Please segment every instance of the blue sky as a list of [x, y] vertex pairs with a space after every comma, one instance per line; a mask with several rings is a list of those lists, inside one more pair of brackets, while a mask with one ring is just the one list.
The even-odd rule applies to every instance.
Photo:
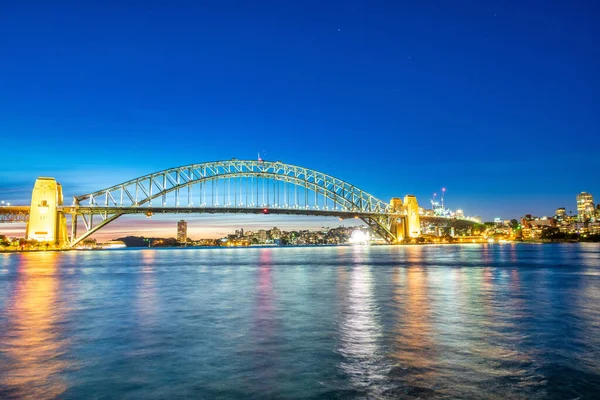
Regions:
[[63, 184], [67, 196], [78, 195], [167, 167], [213, 160], [255, 158], [259, 150], [266, 158], [309, 167], [344, 179], [382, 199], [413, 193], [425, 204], [433, 192], [447, 187], [447, 205], [487, 219], [517, 217], [527, 213], [549, 216], [558, 205], [575, 210], [575, 194], [584, 190], [600, 196], [598, 148], [600, 141], [600, 45], [599, 6], [594, 2], [491, 1], [303, 2], [36, 2], [21, 1], [0, 3], [0, 134], [3, 143], [0, 161], [0, 198], [26, 204], [36, 176], [54, 176]]

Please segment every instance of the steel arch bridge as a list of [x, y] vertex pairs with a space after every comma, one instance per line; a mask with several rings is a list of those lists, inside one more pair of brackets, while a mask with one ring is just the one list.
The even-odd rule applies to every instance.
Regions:
[[[345, 181], [321, 172], [280, 162], [241, 160], [233, 159], [226, 161], [207, 162], [172, 168], [149, 174], [91, 193], [75, 197], [72, 206], [62, 206], [60, 212], [72, 215], [70, 247], [74, 247], [80, 242], [122, 215], [141, 213], [149, 216], [161, 213], [258, 213], [327, 216], [334, 216], [342, 218], [360, 218], [390, 244], [399, 240], [395, 231], [395, 224], [406, 215], [393, 209], [389, 204]], [[78, 238], [77, 233], [79, 219], [86, 231]]]

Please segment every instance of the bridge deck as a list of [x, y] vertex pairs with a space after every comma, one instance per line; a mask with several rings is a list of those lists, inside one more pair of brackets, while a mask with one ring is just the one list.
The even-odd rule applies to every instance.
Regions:
[[23, 222], [27, 222], [29, 216], [30, 208], [29, 206], [0, 206], [0, 223]]
[[[256, 207], [153, 207], [146, 206], [138, 207], [97, 207], [75, 206], [58, 206], [59, 211], [68, 214], [76, 213], [81, 214], [96, 214], [105, 212], [109, 214], [174, 214], [192, 214], [196, 213], [200, 214], [204, 213], [211, 214], [260, 214], [293, 215], [328, 216], [346, 219], [352, 218], [373, 217], [387, 214], [370, 213], [336, 210], [314, 209], [298, 208]], [[0, 206], [0, 222], [26, 222], [30, 207], [28, 206]], [[444, 224], [460, 222], [469, 223], [475, 223], [471, 220], [436, 216], [424, 216], [420, 216], [422, 221], [437, 224]]]
[[105, 212], [109, 214], [165, 214], [169, 213], [182, 214], [204, 213], [213, 214], [262, 214], [295, 215], [328, 216], [343, 218], [355, 218], [380, 216], [389, 214], [358, 212], [335, 210], [296, 208], [258, 207], [150, 207], [146, 206], [140, 207], [106, 207], [64, 206], [59, 208], [63, 213], [96, 214]]

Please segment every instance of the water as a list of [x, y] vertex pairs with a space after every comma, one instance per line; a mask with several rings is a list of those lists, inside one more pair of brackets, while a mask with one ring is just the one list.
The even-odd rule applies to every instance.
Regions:
[[593, 244], [507, 245], [276, 248], [125, 250], [53, 253], [0, 254], [0, 398], [123, 399], [199, 398], [308, 398], [505, 399], [591, 399], [600, 397], [600, 246]]

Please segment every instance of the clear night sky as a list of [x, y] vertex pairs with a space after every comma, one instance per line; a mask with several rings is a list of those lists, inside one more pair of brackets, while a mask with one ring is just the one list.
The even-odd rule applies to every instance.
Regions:
[[297, 164], [338, 176], [384, 200], [411, 192], [426, 206], [432, 193], [447, 187], [446, 205], [486, 219], [519, 217], [524, 214], [551, 215], [558, 205], [575, 210], [575, 193], [589, 191], [600, 200], [599, 166], [600, 124], [600, 7], [596, 1], [457, 1], [231, 2], [123, 1], [36, 2], [0, 1], [0, 198], [27, 205], [36, 176], [54, 176], [63, 184], [67, 198], [169, 167], [210, 160], [255, 158], [259, 150], [264, 158]]

